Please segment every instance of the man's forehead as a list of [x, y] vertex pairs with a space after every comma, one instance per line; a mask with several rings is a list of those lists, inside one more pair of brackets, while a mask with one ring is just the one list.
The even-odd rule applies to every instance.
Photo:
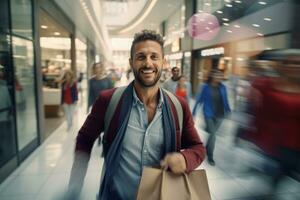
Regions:
[[142, 41], [135, 44], [134, 48], [135, 52], [135, 54], [147, 52], [151, 52], [155, 53], [162, 54], [162, 48], [160, 44], [158, 42], [150, 40], [145, 40], [147, 41]]

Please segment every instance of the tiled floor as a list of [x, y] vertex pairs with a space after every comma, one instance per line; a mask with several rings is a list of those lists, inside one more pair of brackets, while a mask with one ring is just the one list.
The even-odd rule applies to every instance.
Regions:
[[[22, 164], [19, 168], [14, 171], [0, 186], [0, 200], [61, 200], [65, 194], [68, 186], [68, 182], [73, 159], [73, 152], [76, 134], [86, 115], [86, 107], [84, 103], [77, 108], [75, 128], [68, 132], [66, 130], [66, 124], [64, 123], [33, 153]], [[300, 200], [300, 183], [292, 179], [287, 178], [282, 182], [278, 190], [274, 193], [271, 192], [271, 188], [269, 182], [270, 177], [262, 173], [250, 171], [250, 167], [255, 168], [260, 162], [260, 157], [250, 151], [235, 147], [233, 143], [232, 133], [234, 129], [234, 123], [229, 120], [225, 120], [219, 132], [216, 145], [215, 156], [216, 166], [212, 167], [205, 160], [199, 168], [205, 169], [207, 174], [211, 195], [213, 200], [237, 199], [242, 200], [278, 199], [283, 200]], [[101, 169], [103, 160], [100, 157], [101, 147], [95, 145], [93, 151], [82, 192], [79, 199], [87, 200], [91, 200], [95, 199], [99, 186]], [[205, 143], [207, 135], [204, 131], [200, 130], [200, 135]], [[197, 117], [196, 121], [199, 128], [203, 127], [203, 123], [201, 119]]]

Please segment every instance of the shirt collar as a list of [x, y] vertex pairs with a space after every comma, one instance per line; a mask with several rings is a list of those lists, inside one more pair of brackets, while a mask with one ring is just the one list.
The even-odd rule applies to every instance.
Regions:
[[[137, 104], [144, 105], [143, 103], [138, 97], [135, 91], [134, 86], [133, 89], [133, 106], [136, 106]], [[162, 108], [162, 106], [164, 102], [163, 97], [163, 93], [161, 88], [159, 88], [159, 101], [157, 107], [158, 108]]]

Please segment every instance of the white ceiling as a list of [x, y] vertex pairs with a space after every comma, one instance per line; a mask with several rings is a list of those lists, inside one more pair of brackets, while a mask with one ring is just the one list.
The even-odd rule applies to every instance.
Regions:
[[[180, 9], [180, 6], [183, 2], [183, 0], [157, 0], [156, 4], [154, 6], [151, 11], [142, 22], [132, 29], [124, 33], [119, 33], [119, 31], [113, 30], [114, 31], [109, 31], [110, 36], [113, 37], [133, 37], [134, 33], [144, 29], [152, 29], [156, 30], [162, 22], [172, 15], [177, 9]], [[144, 13], [145, 9], [142, 9], [140, 13], [139, 13], [129, 23], [119, 27], [117, 30], [121, 30], [126, 27], [127, 27], [136, 21]], [[153, 0], [148, 0], [147, 6]], [[108, 26], [111, 24], [107, 24]]]

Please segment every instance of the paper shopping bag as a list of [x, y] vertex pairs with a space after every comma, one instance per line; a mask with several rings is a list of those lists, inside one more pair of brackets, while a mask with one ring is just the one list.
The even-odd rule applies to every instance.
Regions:
[[168, 171], [159, 169], [145, 167], [143, 170], [142, 176], [137, 195], [137, 200], [211, 200], [207, 179], [206, 175], [205, 170], [195, 170], [191, 172], [178, 175]]

